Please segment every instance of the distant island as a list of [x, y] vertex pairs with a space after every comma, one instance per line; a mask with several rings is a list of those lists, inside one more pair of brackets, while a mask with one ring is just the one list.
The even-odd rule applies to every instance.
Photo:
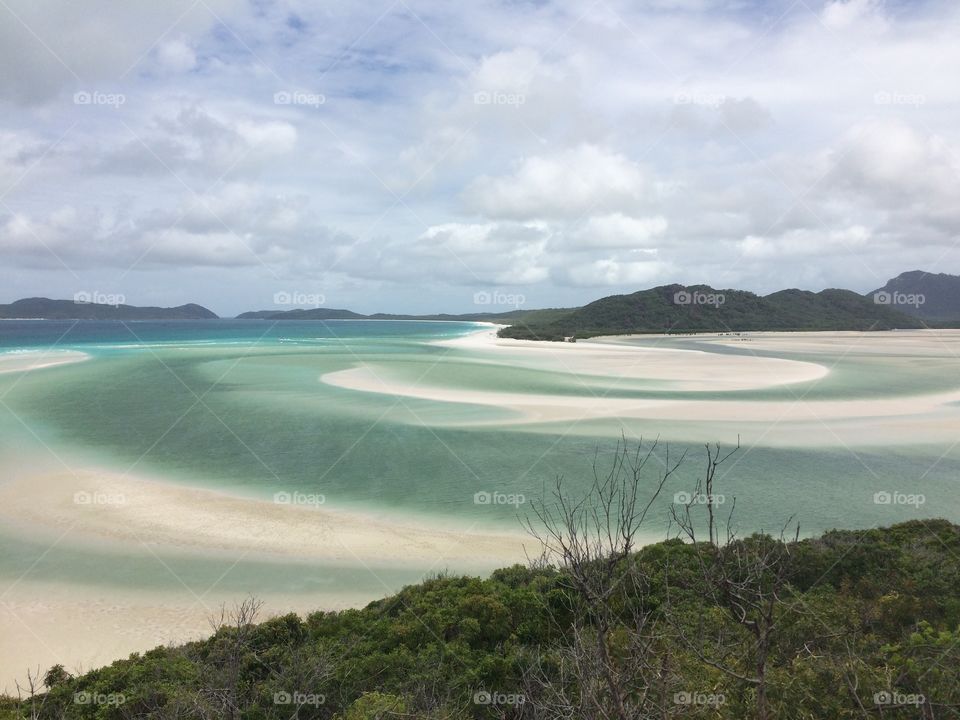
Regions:
[[205, 307], [192, 303], [170, 308], [152, 307], [138, 307], [122, 304], [109, 304], [89, 302], [78, 300], [55, 300], [39, 297], [18, 300], [12, 303], [0, 306], [0, 318], [5, 319], [110, 320], [185, 320], [218, 319], [217, 315]]
[[[828, 289], [818, 292], [789, 289], [762, 296], [738, 289], [716, 289], [706, 285], [667, 284], [630, 294], [607, 296], [581, 307], [477, 312], [460, 314], [443, 313], [423, 315], [378, 313], [367, 315], [346, 309], [324, 307], [250, 311], [239, 314], [237, 320], [303, 321], [308, 320], [388, 320], [492, 322], [508, 326], [499, 330], [500, 337], [554, 341], [609, 335], [655, 333], [777, 331], [861, 331], [960, 326], [960, 276], [928, 273], [917, 269], [897, 276], [880, 288], [866, 295], [843, 289]], [[30, 297], [0, 307], [0, 319], [181, 320], [219, 319], [216, 314], [204, 307], [193, 303], [170, 308], [146, 307]]]
[[535, 315], [501, 330], [500, 337], [537, 340], [557, 340], [644, 333], [776, 331], [860, 331], [922, 328], [924, 324], [921, 319], [849, 290], [830, 289], [816, 293], [794, 289], [781, 291], [765, 296], [734, 289], [715, 289], [706, 285], [684, 286], [674, 284], [661, 286], [631, 294], [606, 297], [557, 317], [541, 318]]
[[500, 313], [442, 314], [432, 315], [360, 314], [349, 310], [325, 308], [256, 311], [240, 314], [237, 319], [302, 320], [335, 320], [348, 319], [486, 321], [509, 325], [498, 332], [501, 337], [553, 341], [609, 335], [652, 333], [770, 331], [856, 331], [906, 329], [960, 325], [960, 276], [910, 271], [890, 280], [884, 287], [866, 295], [843, 289], [828, 289], [816, 293], [792, 288], [764, 296], [736, 289], [715, 289], [706, 285], [664, 285], [630, 294], [605, 297], [581, 307], [531, 310], [517, 309]]
[[916, 270], [903, 273], [876, 290], [869, 295], [888, 301], [906, 314], [921, 318], [926, 321], [954, 323], [960, 320], [960, 276], [941, 273], [937, 274]]

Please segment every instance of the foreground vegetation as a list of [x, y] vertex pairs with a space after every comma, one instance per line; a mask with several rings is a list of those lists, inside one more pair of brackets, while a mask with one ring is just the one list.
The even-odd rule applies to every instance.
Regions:
[[960, 527], [943, 520], [908, 522], [884, 529], [830, 532], [813, 539], [756, 534], [739, 539], [716, 515], [713, 475], [725, 456], [709, 451], [706, 475], [685, 504], [673, 506], [678, 538], [636, 549], [633, 541], [653, 501], [676, 466], [648, 452], [627, 453], [622, 447], [585, 497], [569, 498], [560, 479], [551, 498], [534, 506], [529, 527], [545, 549], [542, 560], [497, 571], [489, 578], [437, 576], [362, 609], [278, 617], [257, 623], [258, 604], [251, 599], [216, 619], [213, 637], [178, 647], [161, 647], [74, 678], [55, 666], [19, 698], [0, 701], [0, 718], [339, 718], [346, 720], [377, 718], [956, 718], [960, 710]]

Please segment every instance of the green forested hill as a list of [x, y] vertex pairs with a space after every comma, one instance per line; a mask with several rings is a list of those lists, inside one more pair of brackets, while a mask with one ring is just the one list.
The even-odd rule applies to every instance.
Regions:
[[[913, 521], [885, 529], [830, 532], [819, 538], [785, 543], [759, 535], [722, 546], [669, 541], [645, 547], [613, 564], [609, 578], [602, 562], [572, 570], [514, 567], [495, 572], [489, 579], [437, 576], [362, 609], [275, 618], [253, 625], [252, 603], [233, 616], [208, 640], [150, 651], [73, 678], [58, 667], [46, 673], [47, 688], [26, 701], [0, 701], [0, 718], [346, 718], [664, 718], [697, 717], [737, 720], [748, 718], [960, 718], [960, 528], [945, 521]], [[586, 567], [586, 579], [603, 594], [588, 599], [577, 579]], [[758, 675], [762, 673], [765, 714], [758, 712]]]
[[889, 281], [870, 295], [883, 295], [885, 300], [907, 313], [924, 319], [932, 323], [955, 323], [960, 321], [960, 276], [916, 270], [903, 273]]
[[639, 333], [828, 330], [880, 330], [922, 327], [920, 320], [851, 291], [830, 289], [816, 293], [798, 290], [785, 290], [766, 296], [733, 289], [717, 290], [705, 285], [685, 286], [672, 284], [630, 294], [606, 297], [557, 317], [542, 319], [537, 317], [519, 321], [500, 331], [501, 336], [522, 339], [560, 340], [566, 337], [582, 338], [603, 335]]
[[27, 298], [0, 306], [0, 318], [17, 319], [83, 319], [106, 320], [175, 320], [198, 319], [216, 319], [217, 315], [206, 308], [196, 304], [188, 304], [170, 308], [152, 307], [139, 307], [122, 304], [109, 304], [93, 302], [79, 302], [75, 300], [53, 300], [46, 298]]
[[236, 319], [303, 320], [363, 319], [378, 320], [422, 320], [477, 322], [484, 321], [502, 323], [538, 321], [546, 322], [562, 316], [571, 311], [567, 309], [543, 309], [529, 310], [517, 309], [501, 312], [481, 312], [461, 314], [449, 314], [445, 313], [422, 315], [379, 313], [365, 315], [343, 309], [321, 308], [252, 311], [239, 314]]

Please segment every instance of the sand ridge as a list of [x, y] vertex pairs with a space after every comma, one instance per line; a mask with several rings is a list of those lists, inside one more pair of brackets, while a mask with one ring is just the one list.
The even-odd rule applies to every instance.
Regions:
[[[664, 426], [683, 427], [690, 439], [709, 438], [710, 428], [735, 422], [739, 429], [769, 445], [801, 447], [951, 442], [960, 431], [960, 384], [950, 391], [847, 399], [806, 399], [806, 389], [828, 376], [830, 360], [853, 350], [862, 355], [895, 355], [956, 358], [960, 363], [960, 332], [928, 331], [888, 333], [760, 333], [740, 335], [699, 335], [692, 338], [699, 345], [711, 343], [757, 351], [742, 354], [714, 353], [695, 348], [657, 347], [658, 336], [640, 336], [573, 343], [544, 343], [496, 338], [496, 329], [487, 329], [461, 338], [441, 341], [442, 345], [497, 357], [502, 364], [529, 367], [529, 358], [534, 358], [535, 366], [568, 373], [575, 389], [579, 382], [584, 390], [577, 395], [495, 391], [431, 385], [428, 378], [414, 384], [390, 376], [390, 371], [367, 364], [322, 375], [321, 382], [349, 390], [442, 402], [471, 404], [513, 411], [511, 417], [462, 421], [465, 426], [507, 425], [545, 428], [544, 424], [634, 420]], [[783, 388], [783, 397], [776, 400], [715, 399], [683, 398], [682, 392], [724, 391]], [[661, 381], [675, 398], [622, 396], [634, 379]], [[818, 362], [762, 356], [761, 352], [797, 352]], [[605, 375], [615, 382], [590, 386], [592, 381]], [[644, 344], [629, 344], [618, 340], [639, 340]]]
[[54, 349], [56, 350], [41, 350], [21, 351], [0, 353], [0, 374], [32, 371], [80, 362], [90, 359], [90, 355], [80, 351]]

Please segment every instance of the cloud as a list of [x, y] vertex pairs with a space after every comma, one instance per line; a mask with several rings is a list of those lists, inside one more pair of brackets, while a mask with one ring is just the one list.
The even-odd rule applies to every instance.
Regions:
[[156, 50], [157, 58], [160, 65], [174, 72], [185, 72], [193, 69], [197, 63], [197, 59], [195, 51], [186, 38], [181, 37], [162, 42]]
[[233, 182], [212, 193], [182, 198], [179, 205], [138, 213], [127, 208], [61, 205], [43, 218], [21, 213], [0, 216], [0, 247], [7, 255], [19, 257], [30, 267], [66, 267], [72, 270], [108, 266], [126, 271], [131, 268], [182, 267], [262, 267], [277, 272], [297, 272], [305, 268], [323, 268], [337, 247], [348, 245], [354, 239], [323, 224], [310, 209], [305, 197], [273, 196], [261, 187]]
[[497, 177], [481, 176], [464, 192], [467, 206], [492, 217], [522, 220], [557, 218], [576, 218], [594, 210], [630, 212], [646, 201], [651, 200], [654, 189], [637, 164], [621, 154], [591, 145], [584, 145], [550, 155], [539, 155], [522, 159], [511, 174]]
[[644, 287], [661, 282], [669, 266], [656, 260], [638, 261], [628, 261], [609, 258], [594, 261], [586, 265], [572, 266], [568, 271], [570, 282], [575, 285], [592, 287], [615, 286], [627, 286]]
[[[737, 4], [700, 0], [664, 0], [653, 3], [477, 3], [455, 6], [434, 0], [380, 7], [331, 8], [302, 0], [131, 3], [8, 0], [0, 13], [0, 173], [0, 193], [16, 182], [0, 206], [1, 278], [19, 289], [23, 267], [37, 268], [35, 293], [49, 294], [68, 274], [51, 249], [72, 269], [122, 272], [135, 261], [138, 282], [174, 302], [205, 292], [242, 304], [246, 284], [261, 276], [332, 278], [368, 303], [420, 302], [441, 310], [440, 293], [469, 298], [456, 287], [524, 286], [526, 295], [562, 306], [663, 281], [706, 282], [757, 290], [817, 284], [872, 289], [905, 268], [929, 261], [937, 271], [960, 272], [960, 254], [952, 251], [960, 232], [960, 88], [947, 70], [960, 63], [960, 6], [943, 0], [909, 4], [861, 0]], [[235, 282], [184, 284], [178, 278], [188, 269], [228, 268]], [[124, 94], [119, 107], [74, 104], [76, 91]], [[274, 103], [275, 92], [296, 90], [325, 96], [323, 104]]]
[[960, 159], [942, 135], [925, 133], [898, 119], [872, 121], [854, 126], [845, 136], [839, 148], [829, 155], [831, 185], [845, 190], [853, 195], [885, 207], [893, 207], [907, 203], [932, 201], [937, 204], [956, 204], [960, 199]]
[[572, 239], [577, 246], [583, 248], [633, 248], [656, 247], [661, 240], [669, 225], [667, 219], [661, 215], [644, 218], [633, 218], [620, 213], [613, 213], [608, 215], [591, 216], [571, 233]]
[[840, 30], [871, 17], [875, 18], [882, 6], [880, 0], [836, 0], [826, 3], [820, 15], [821, 20], [829, 29]]
[[249, 117], [229, 117], [225, 114], [199, 105], [191, 104], [167, 114], [158, 115], [144, 128], [138, 132], [128, 126], [124, 127], [128, 136], [133, 132], [136, 136], [116, 149], [104, 149], [93, 160], [96, 171], [123, 174], [151, 174], [168, 175], [183, 170], [215, 177], [232, 170], [255, 170], [268, 163], [275, 163], [293, 150], [297, 141], [297, 130], [291, 123], [281, 120], [260, 120]]
[[844, 229], [831, 231], [804, 229], [790, 230], [777, 237], [768, 237], [748, 236], [739, 243], [739, 249], [744, 259], [782, 259], [802, 257], [811, 257], [824, 258], [837, 255], [845, 255], [869, 247], [873, 235], [869, 229], [859, 225], [855, 225]]
[[217, 23], [217, 16], [231, 20], [243, 4], [240, 0], [207, 0], [206, 6], [186, 0], [171, 0], [161, 3], [116, 3], [109, 0], [90, 0], [81, 4], [64, 0], [8, 0], [0, 6], [0, 66], [17, 70], [0, 73], [0, 98], [30, 105], [51, 101], [64, 90], [116, 84], [129, 74], [135, 74], [144, 69], [152, 50], [161, 42], [161, 49], [157, 56], [162, 61], [178, 55], [181, 64], [185, 54], [169, 42], [162, 44], [163, 34], [171, 29], [187, 35], [204, 33]]
[[474, 286], [488, 284], [525, 284], [541, 282], [549, 277], [547, 248], [550, 232], [543, 224], [506, 222], [477, 224], [449, 223], [430, 227], [411, 242], [379, 242], [376, 256], [371, 257], [370, 241], [353, 245], [339, 262], [338, 267], [367, 278], [409, 281], [413, 267], [423, 281]]

